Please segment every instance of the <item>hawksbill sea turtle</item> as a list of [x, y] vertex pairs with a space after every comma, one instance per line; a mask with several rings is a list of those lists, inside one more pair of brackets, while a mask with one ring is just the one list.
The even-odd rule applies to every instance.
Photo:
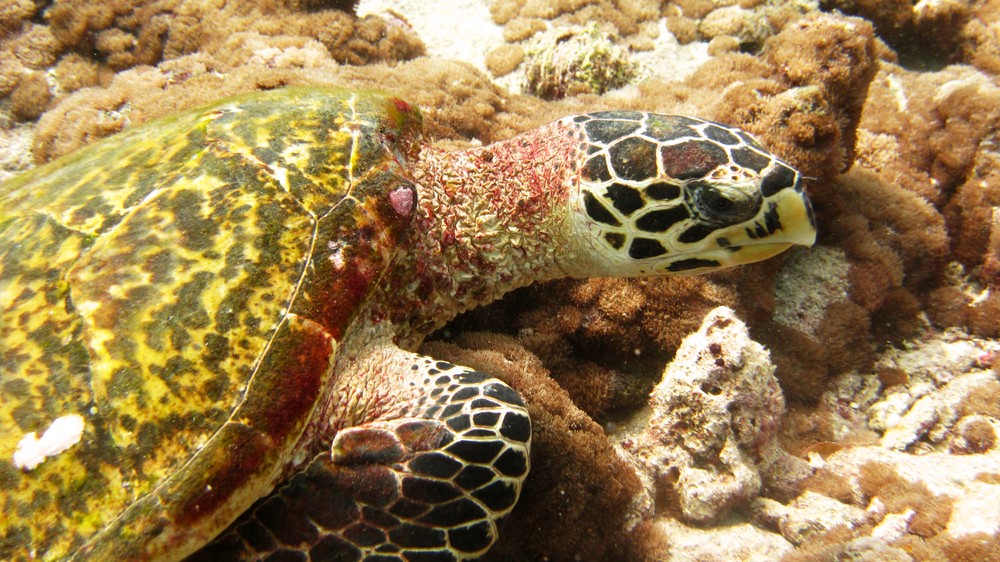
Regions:
[[414, 353], [424, 337], [460, 312], [535, 281], [563, 277], [693, 274], [755, 261], [815, 239], [814, 220], [798, 174], [741, 130], [699, 119], [634, 111], [606, 111], [568, 117], [491, 146], [448, 152], [421, 145], [419, 110], [390, 94], [329, 88], [290, 88], [239, 96], [128, 130], [0, 185], [0, 559], [97, 561], [154, 560], [449, 560], [478, 558], [492, 545], [528, 474], [531, 424], [519, 394], [489, 374]]

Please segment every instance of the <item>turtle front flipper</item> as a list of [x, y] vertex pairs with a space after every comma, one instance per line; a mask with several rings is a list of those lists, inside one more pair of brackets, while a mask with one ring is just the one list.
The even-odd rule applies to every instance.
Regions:
[[332, 452], [321, 452], [270, 496], [262, 500], [213, 543], [189, 560], [301, 559], [318, 560], [440, 561], [474, 559], [484, 554], [497, 538], [499, 524], [516, 502], [529, 467], [530, 423], [524, 404], [516, 392], [502, 382], [481, 372], [397, 350], [396, 358], [405, 359], [407, 373], [399, 380], [413, 399], [394, 407], [391, 414], [339, 432], [332, 443]]

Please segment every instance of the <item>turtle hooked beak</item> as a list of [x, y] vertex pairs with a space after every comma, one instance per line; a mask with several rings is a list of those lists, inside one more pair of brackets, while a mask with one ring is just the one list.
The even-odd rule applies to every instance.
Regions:
[[702, 250], [699, 254], [706, 267], [681, 268], [667, 267], [673, 271], [686, 274], [699, 274], [705, 271], [725, 268], [757, 262], [770, 258], [796, 245], [811, 246], [815, 243], [817, 234], [815, 219], [811, 204], [799, 184], [792, 188], [787, 188], [765, 199], [759, 213], [752, 219], [716, 232], [714, 237], [717, 248], [713, 250]]
[[750, 223], [744, 226], [748, 247], [774, 245], [783, 245], [787, 248], [792, 245], [812, 246], [815, 242], [817, 234], [815, 218], [811, 204], [798, 183], [794, 189], [786, 189], [765, 200], [762, 212]]

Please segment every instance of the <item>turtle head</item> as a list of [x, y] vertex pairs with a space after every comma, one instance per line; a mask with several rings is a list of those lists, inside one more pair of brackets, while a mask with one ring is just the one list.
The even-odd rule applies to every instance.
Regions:
[[701, 273], [766, 259], [794, 245], [813, 245], [816, 236], [815, 221], [798, 172], [768, 152], [748, 134], [742, 130], [695, 118], [630, 111], [607, 111], [566, 118], [563, 123], [582, 130], [583, 140], [577, 185], [570, 194], [574, 239], [580, 242], [578, 271], [587, 275], [634, 276]]

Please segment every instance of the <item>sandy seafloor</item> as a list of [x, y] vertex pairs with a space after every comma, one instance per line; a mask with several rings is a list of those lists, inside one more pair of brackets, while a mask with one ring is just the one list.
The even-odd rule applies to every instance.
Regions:
[[[491, 142], [567, 113], [612, 108], [689, 113], [744, 127], [807, 176], [820, 231], [817, 246], [730, 272], [690, 279], [557, 281], [516, 291], [499, 303], [466, 314], [427, 340], [424, 351], [494, 373], [523, 392], [535, 422], [533, 470], [489, 560], [833, 561], [1000, 561], [1000, 58], [1000, 0], [842, 1], [689, 0], [663, 3], [639, 0], [361, 1], [356, 19], [308, 1], [233, 4], [185, 1], [123, 3], [5, 1], [0, 10], [0, 179], [73, 150], [88, 141], [221, 95], [288, 84], [335, 83], [396, 90], [425, 110], [428, 140], [458, 146]], [[712, 333], [692, 336], [706, 318]]]

